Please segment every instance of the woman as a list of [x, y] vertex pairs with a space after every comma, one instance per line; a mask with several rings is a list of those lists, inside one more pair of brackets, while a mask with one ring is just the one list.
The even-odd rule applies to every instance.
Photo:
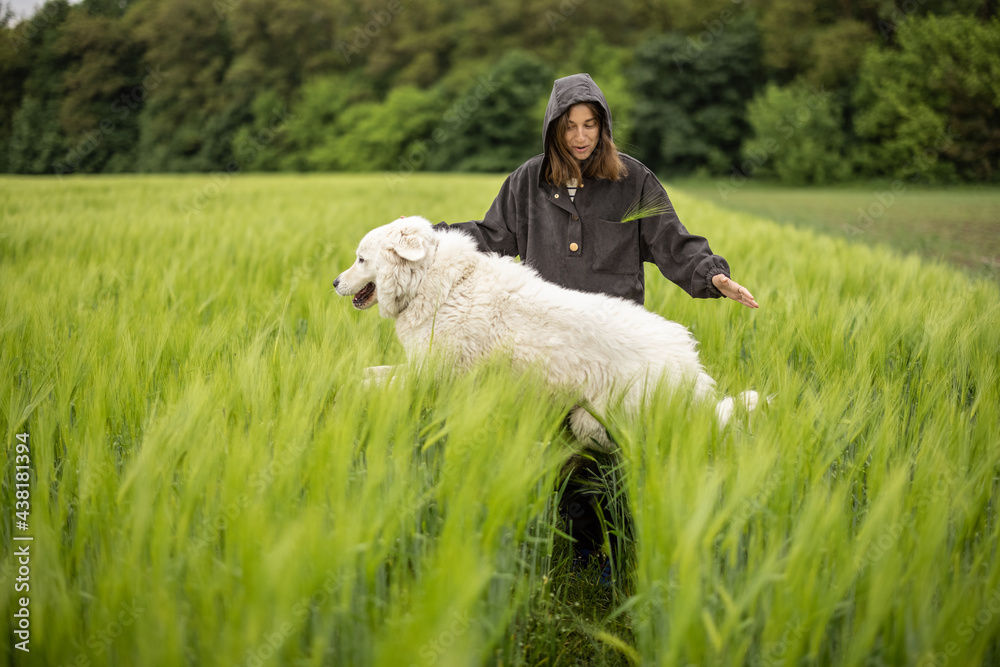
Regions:
[[569, 288], [623, 297], [644, 305], [644, 262], [654, 263], [664, 275], [695, 298], [728, 297], [754, 309], [759, 306], [748, 290], [729, 278], [728, 262], [713, 254], [705, 238], [689, 234], [679, 220], [659, 180], [640, 161], [619, 152], [613, 143], [611, 113], [603, 94], [588, 74], [578, 74], [555, 80], [543, 123], [543, 154], [531, 158], [509, 176], [483, 220], [452, 225], [472, 233], [482, 250], [519, 257], [548, 280]]
[[[728, 262], [712, 252], [705, 238], [689, 234], [679, 220], [659, 180], [640, 161], [618, 152], [613, 142], [611, 114], [603, 94], [588, 74], [578, 74], [555, 80], [543, 123], [543, 154], [531, 158], [509, 176], [483, 220], [452, 225], [472, 233], [481, 250], [519, 257], [550, 281], [574, 289], [623, 297], [644, 305], [644, 262], [654, 263], [664, 275], [695, 298], [727, 297], [754, 309], [759, 306], [748, 290], [729, 278]], [[602, 527], [611, 512], [607, 494], [599, 492], [613, 463], [585, 455], [573, 457], [566, 466], [568, 478], [559, 507], [573, 537], [577, 565], [599, 552], [604, 540]], [[619, 514], [618, 537], [611, 541], [613, 558], [622, 554], [617, 545], [629, 532], [627, 511]], [[602, 582], [611, 575], [606, 559], [602, 563]]]

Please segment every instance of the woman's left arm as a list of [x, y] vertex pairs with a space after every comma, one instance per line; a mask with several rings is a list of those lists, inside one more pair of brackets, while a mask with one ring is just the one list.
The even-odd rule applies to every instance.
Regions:
[[654, 263], [667, 278], [696, 298], [711, 298], [728, 297], [752, 308], [759, 307], [748, 290], [731, 279], [729, 265], [724, 258], [713, 253], [707, 240], [703, 237], [689, 233], [679, 219], [664, 189], [655, 176], [647, 170], [641, 198], [663, 202], [659, 213], [642, 219], [640, 223], [641, 251], [642, 260]]
[[715, 274], [712, 279], [714, 286], [726, 297], [737, 301], [750, 308], [758, 308], [759, 306], [750, 292], [744, 287], [737, 283], [727, 276], [723, 274]]

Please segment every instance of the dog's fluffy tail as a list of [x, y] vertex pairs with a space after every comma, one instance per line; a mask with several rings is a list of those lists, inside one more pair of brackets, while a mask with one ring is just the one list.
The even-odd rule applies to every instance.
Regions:
[[724, 427], [728, 422], [734, 411], [737, 400], [746, 408], [747, 412], [751, 412], [758, 406], [760, 399], [758, 392], [751, 390], [742, 392], [737, 398], [730, 397], [726, 397], [719, 401], [716, 407], [716, 416], [719, 423], [720, 427]]

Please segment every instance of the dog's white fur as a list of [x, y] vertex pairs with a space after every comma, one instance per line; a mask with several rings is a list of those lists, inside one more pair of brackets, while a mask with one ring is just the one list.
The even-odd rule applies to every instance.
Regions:
[[[651, 388], [662, 379], [672, 388], [689, 387], [699, 401], [715, 397], [714, 382], [700, 364], [695, 340], [687, 329], [624, 299], [567, 289], [543, 280], [533, 269], [500, 256], [478, 252], [474, 240], [464, 232], [435, 230], [427, 220], [409, 216], [370, 231], [360, 242], [355, 263], [333, 282], [338, 295], [355, 296], [354, 307], [364, 310], [377, 302], [381, 316], [395, 319], [396, 331], [410, 362], [418, 361], [432, 352], [447, 355], [463, 369], [501, 349], [522, 365], [541, 364], [553, 386], [578, 392], [582, 406], [601, 415], [618, 400], [632, 414], [642, 408]], [[612, 446], [604, 427], [586, 409], [576, 408], [570, 414], [570, 429], [581, 442]], [[724, 425], [733, 411], [734, 399], [725, 397], [716, 407], [717, 419]], [[759, 402], [756, 391], [740, 394], [741, 402], [751, 411]], [[372, 376], [385, 377], [392, 369], [378, 366]]]

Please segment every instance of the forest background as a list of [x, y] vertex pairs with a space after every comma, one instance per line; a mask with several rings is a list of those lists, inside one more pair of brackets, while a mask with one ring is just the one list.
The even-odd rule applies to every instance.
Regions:
[[554, 78], [585, 70], [593, 76], [611, 102], [616, 143], [664, 177], [684, 175], [772, 178], [789, 184], [820, 184], [888, 177], [911, 184], [996, 183], [1000, 178], [1000, 26], [995, 0], [755, 0], [560, 0], [368, 0], [85, 0], [75, 4], [52, 0], [22, 19], [0, 4], [0, 172], [31, 174], [154, 172], [212, 172], [220, 176], [251, 171], [385, 171], [390, 183], [417, 171], [507, 172], [541, 150], [541, 118]]

